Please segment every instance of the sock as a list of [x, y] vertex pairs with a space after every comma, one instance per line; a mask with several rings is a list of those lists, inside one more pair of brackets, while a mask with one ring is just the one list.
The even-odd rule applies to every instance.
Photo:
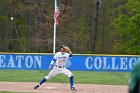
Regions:
[[40, 80], [39, 86], [40, 85], [46, 81], [46, 79], [44, 77], [41, 82]]
[[73, 85], [73, 76], [71, 76], [70, 79], [70, 87], [74, 86]]

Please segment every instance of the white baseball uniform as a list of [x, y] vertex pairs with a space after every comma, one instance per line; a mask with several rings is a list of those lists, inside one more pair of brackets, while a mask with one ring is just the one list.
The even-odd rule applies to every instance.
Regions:
[[62, 52], [65, 50], [63, 48], [67, 46], [63, 45], [61, 48], [61, 52], [57, 52], [54, 57], [50, 64], [50, 66], [54, 65], [54, 67], [49, 73], [46, 77], [45, 75], [45, 78], [44, 78], [39, 82], [40, 83], [33, 88], [36, 89], [47, 80], [51, 78], [60, 73], [61, 73], [69, 77], [70, 81], [70, 88], [71, 90], [75, 90], [75, 87], [73, 85], [73, 75], [69, 70], [65, 68], [66, 64], [66, 63], [70, 56], [71, 58], [72, 54], [70, 54], [71, 52], [70, 50], [70, 53]]
[[46, 77], [45, 75], [45, 79], [47, 79], [47, 80], [55, 76], [56, 75], [61, 73], [69, 77], [73, 76], [73, 75], [69, 70], [65, 68], [66, 63], [66, 59], [67, 60], [73, 55], [65, 52], [64, 53], [63, 55], [61, 52], [57, 52], [54, 57], [50, 64], [54, 65], [54, 67], [49, 73]]

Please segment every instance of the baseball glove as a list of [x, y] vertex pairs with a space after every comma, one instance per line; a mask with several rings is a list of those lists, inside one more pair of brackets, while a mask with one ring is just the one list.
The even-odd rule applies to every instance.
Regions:
[[69, 47], [65, 47], [65, 51], [70, 54], [72, 54], [72, 53]]
[[70, 52], [70, 48], [69, 47], [65, 47], [65, 50], [68, 54]]

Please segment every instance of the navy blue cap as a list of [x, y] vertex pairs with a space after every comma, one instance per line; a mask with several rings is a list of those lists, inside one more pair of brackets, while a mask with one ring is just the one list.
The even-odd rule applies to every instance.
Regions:
[[68, 47], [66, 45], [62, 45], [61, 48]]

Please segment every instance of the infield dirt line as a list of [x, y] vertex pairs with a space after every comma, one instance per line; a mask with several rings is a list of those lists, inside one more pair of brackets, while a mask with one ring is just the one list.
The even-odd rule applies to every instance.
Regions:
[[106, 85], [90, 84], [75, 84], [76, 90], [77, 91], [71, 91], [69, 87], [69, 84], [61, 83], [44, 83], [39, 89], [35, 90], [32, 88], [38, 83], [36, 82], [0, 82], [0, 91], [4, 91], [19, 92], [23, 92], [27, 93], [25, 92], [40, 93], [128, 93], [128, 86], [114, 85]]

